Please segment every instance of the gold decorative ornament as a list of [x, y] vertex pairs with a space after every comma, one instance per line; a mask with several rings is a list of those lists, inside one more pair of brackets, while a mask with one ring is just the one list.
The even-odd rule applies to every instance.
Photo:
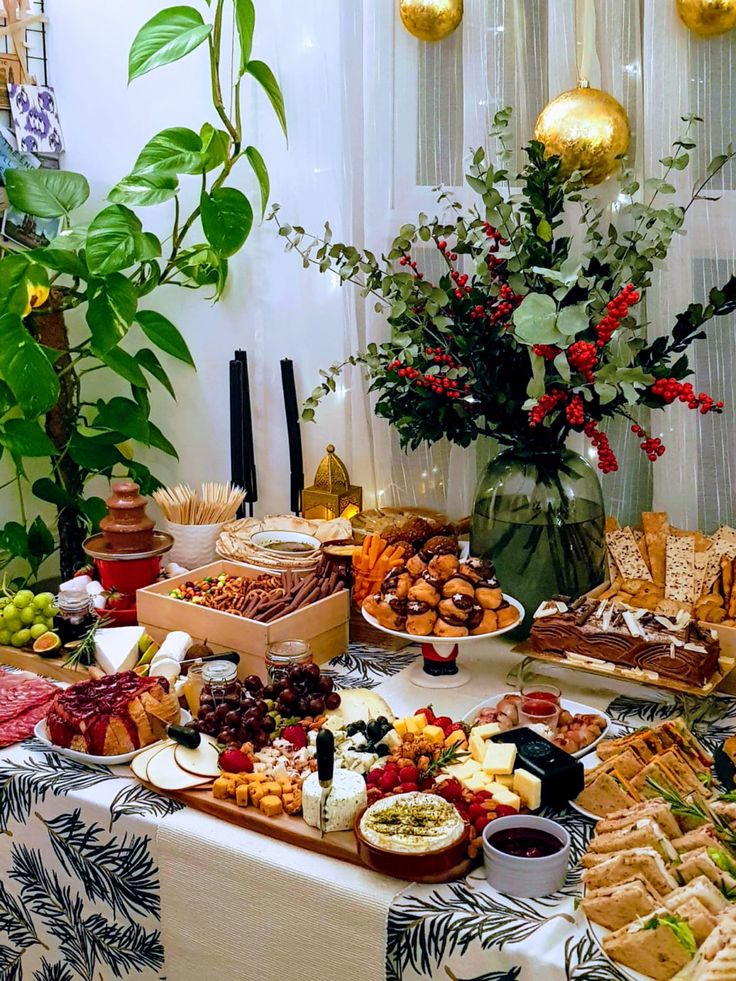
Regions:
[[556, 155], [561, 158], [563, 175], [568, 176], [575, 170], [587, 171], [584, 182], [589, 185], [597, 185], [613, 174], [620, 164], [616, 158], [627, 151], [630, 140], [630, 129], [627, 114], [618, 101], [606, 92], [590, 87], [584, 81], [576, 89], [565, 92], [547, 104], [540, 114], [535, 124], [534, 139], [544, 143], [546, 156]]
[[722, 34], [736, 27], [736, 0], [677, 0], [677, 10], [681, 20], [688, 28], [701, 37], [708, 37]]
[[362, 487], [351, 484], [348, 471], [342, 460], [336, 455], [334, 445], [330, 444], [326, 447], [327, 453], [318, 466], [312, 486], [304, 489], [302, 493], [302, 513], [304, 518], [331, 520], [338, 517], [350, 518], [362, 510]]
[[462, 21], [463, 13], [463, 0], [399, 0], [400, 17], [407, 31], [418, 39], [428, 42], [438, 42], [453, 33]]

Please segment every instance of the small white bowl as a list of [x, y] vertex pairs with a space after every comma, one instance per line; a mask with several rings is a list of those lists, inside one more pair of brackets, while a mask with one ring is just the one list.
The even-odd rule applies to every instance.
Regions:
[[[493, 888], [506, 895], [527, 898], [537, 898], [557, 892], [564, 884], [569, 866], [570, 846], [570, 837], [567, 831], [555, 821], [533, 815], [519, 815], [494, 819], [483, 830], [483, 848], [486, 879]], [[540, 857], [522, 857], [511, 855], [497, 849], [490, 843], [490, 839], [499, 832], [514, 828], [534, 828], [546, 832], [559, 840], [562, 847], [552, 855]]]
[[[255, 533], [251, 538], [252, 544], [273, 554], [284, 555], [292, 557], [307, 557], [320, 548], [320, 541], [315, 537], [302, 533], [290, 531], [267, 530]], [[293, 550], [288, 547], [289, 543], [302, 545], [310, 548], [303, 550]]]

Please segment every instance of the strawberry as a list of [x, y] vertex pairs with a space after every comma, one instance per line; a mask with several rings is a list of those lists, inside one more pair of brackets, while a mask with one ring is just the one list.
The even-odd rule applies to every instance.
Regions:
[[471, 820], [475, 821], [478, 818], [485, 816], [486, 812], [480, 803], [473, 803], [468, 807], [468, 812]]
[[406, 766], [401, 768], [398, 775], [401, 783], [411, 783], [418, 784], [418, 769], [414, 766]]
[[480, 834], [484, 829], [490, 821], [490, 817], [484, 813], [483, 815], [478, 817], [473, 821], [473, 825], [477, 833]]
[[378, 782], [379, 787], [384, 793], [389, 792], [394, 790], [398, 784], [398, 779], [390, 772], [384, 772], [384, 773]]
[[481, 790], [475, 793], [474, 798], [475, 801], [480, 802], [491, 799], [492, 795], [489, 791]]
[[299, 724], [293, 724], [283, 728], [280, 736], [290, 742], [295, 749], [299, 750], [306, 747], [308, 741], [306, 728]]
[[419, 782], [419, 789], [423, 791], [427, 791], [432, 790], [435, 786], [435, 781], [433, 777], [423, 777]]
[[401, 793], [406, 793], [411, 792], [418, 791], [419, 788], [417, 782], [401, 782], [399, 789]]
[[366, 777], [366, 781], [369, 786], [377, 786], [381, 777], [384, 775], [384, 769], [376, 767], [367, 773]]
[[434, 719], [433, 724], [437, 726], [443, 730], [446, 737], [451, 730], [450, 728], [453, 724], [452, 718], [445, 716], [441, 716]]
[[506, 805], [498, 804], [496, 807], [496, 813], [498, 817], [517, 815], [518, 811], [514, 808], [510, 806]]
[[461, 731], [466, 734], [466, 727], [464, 723], [460, 722], [455, 722], [450, 725], [448, 734], [457, 731]]
[[458, 780], [452, 777], [451, 779], [443, 782], [438, 791], [439, 795], [441, 796], [446, 800], [452, 802], [458, 801], [462, 796], [462, 786]]
[[107, 592], [106, 603], [106, 608], [110, 610], [127, 609], [129, 605], [125, 595], [114, 589]]
[[431, 705], [430, 706], [423, 708], [418, 709], [414, 714], [416, 715], [425, 714], [428, 724], [435, 724], [435, 716], [433, 711]]
[[235, 773], [249, 773], [253, 772], [253, 760], [249, 755], [240, 750], [232, 749], [227, 749], [222, 752], [219, 757], [219, 767], [226, 772]]

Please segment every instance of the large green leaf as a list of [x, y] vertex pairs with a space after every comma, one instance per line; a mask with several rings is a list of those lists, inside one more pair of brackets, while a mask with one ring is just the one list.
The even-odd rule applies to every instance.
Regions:
[[141, 348], [134, 356], [139, 365], [155, 378], [169, 393], [174, 399], [176, 398], [175, 391], [169, 377], [155, 353], [151, 349], [145, 348]]
[[215, 128], [211, 123], [204, 123], [200, 132], [202, 147], [202, 155], [204, 159], [204, 168], [207, 172], [222, 165], [226, 160], [230, 146], [231, 138], [225, 130]]
[[194, 362], [185, 340], [179, 331], [166, 317], [155, 311], [138, 311], [135, 317], [146, 336], [156, 347], [190, 366], [195, 367]]
[[288, 137], [287, 125], [283, 97], [280, 87], [270, 68], [262, 61], [255, 60], [249, 62], [246, 68], [247, 73], [256, 79], [264, 90], [276, 114], [284, 133]]
[[88, 181], [83, 175], [67, 171], [43, 169], [32, 170], [9, 169], [5, 171], [4, 180], [9, 202], [19, 210], [38, 217], [53, 218], [69, 215], [71, 211], [79, 207], [88, 199], [90, 191]]
[[268, 171], [264, 160], [259, 151], [254, 146], [248, 146], [245, 151], [246, 156], [257, 178], [259, 184], [261, 196], [261, 206], [262, 218], [264, 218], [270, 194], [270, 181]]
[[564, 336], [557, 330], [556, 323], [557, 310], [554, 299], [546, 294], [529, 293], [513, 313], [514, 334], [519, 340], [528, 345], [543, 344], [558, 344], [565, 341]]
[[33, 251], [34, 260], [55, 271], [64, 273], [79, 279], [87, 279], [89, 272], [83, 257], [72, 250], [50, 247], [45, 249], [37, 249]]
[[37, 479], [33, 484], [32, 489], [33, 495], [38, 499], [55, 505], [58, 507], [74, 506], [75, 502], [74, 497], [51, 479], [47, 477]]
[[222, 256], [229, 257], [238, 251], [247, 239], [253, 225], [253, 210], [246, 196], [240, 191], [234, 188], [220, 188], [201, 196], [200, 209], [202, 226], [208, 240], [214, 249]]
[[136, 261], [138, 246], [136, 237], [142, 233], [142, 225], [137, 216], [124, 205], [114, 204], [102, 210], [94, 219], [89, 227], [86, 244], [86, 257], [89, 268], [93, 275], [112, 273], [129, 267]]
[[133, 284], [120, 273], [113, 273], [102, 279], [91, 282], [88, 293], [88, 304], [86, 320], [91, 332], [93, 345], [96, 351], [106, 354], [122, 340], [135, 317], [137, 305], [137, 295]]
[[[68, 448], [70, 456], [74, 462], [87, 471], [92, 472], [109, 472], [117, 463], [127, 463], [126, 459], [116, 447], [109, 440], [106, 434], [99, 436], [88, 436], [77, 431], [71, 437]], [[121, 442], [123, 438], [121, 433]]]
[[30, 262], [24, 253], [9, 253], [0, 262], [0, 311], [14, 313], [22, 316], [28, 301], [27, 276]]
[[29, 419], [9, 419], [0, 430], [0, 444], [17, 457], [44, 457], [53, 455], [55, 451], [54, 445], [38, 423]]
[[108, 195], [108, 199], [115, 203], [136, 206], [146, 206], [159, 204], [171, 199], [176, 195], [179, 185], [178, 180], [175, 176], [154, 173], [142, 174], [134, 173], [118, 182]]
[[132, 400], [117, 396], [106, 402], [98, 399], [97, 406], [97, 415], [93, 422], [94, 427], [100, 429], [107, 429], [121, 433], [125, 436], [139, 441], [147, 445], [149, 441], [149, 425], [145, 413], [137, 403]]
[[162, 253], [162, 248], [161, 243], [155, 234], [148, 232], [142, 232], [134, 236], [136, 255], [136, 260], [140, 262], [147, 261], [160, 257]]
[[589, 319], [583, 302], [575, 305], [565, 307], [561, 309], [557, 318], [557, 329], [568, 338], [576, 335], [587, 329], [589, 325]]
[[176, 260], [176, 266], [184, 276], [198, 286], [215, 285], [217, 297], [221, 294], [225, 284], [228, 268], [227, 260], [221, 256], [208, 244], [202, 244], [193, 246], [180, 252]]
[[140, 366], [133, 356], [123, 349], [117, 346], [104, 353], [96, 352], [102, 361], [117, 374], [133, 385], [148, 390], [149, 384]]
[[129, 82], [156, 68], [179, 60], [202, 43], [211, 33], [212, 25], [205, 24], [201, 15], [196, 9], [188, 6], [176, 6], [162, 10], [142, 26], [134, 40], [129, 55]]
[[28, 530], [28, 537], [29, 563], [36, 572], [42, 561], [53, 553], [55, 549], [54, 539], [46, 523], [40, 516], [36, 516]]
[[251, 52], [255, 25], [256, 14], [253, 0], [234, 0], [235, 14], [235, 20], [238, 32], [240, 48], [240, 64], [239, 73], [241, 77], [246, 71]]
[[175, 127], [161, 131], [146, 144], [140, 153], [134, 166], [133, 175], [174, 176], [181, 174], [195, 174], [201, 172], [204, 166], [204, 156], [202, 150], [202, 139], [195, 131], [184, 127]]
[[57, 402], [59, 395], [59, 384], [54, 370], [39, 344], [31, 337], [17, 314], [9, 313], [0, 317], [0, 373], [15, 397], [24, 415], [29, 418], [34, 418], [46, 412]]
[[149, 441], [151, 446], [156, 448], [168, 455], [178, 460], [179, 458], [176, 448], [173, 445], [155, 424], [149, 421]]

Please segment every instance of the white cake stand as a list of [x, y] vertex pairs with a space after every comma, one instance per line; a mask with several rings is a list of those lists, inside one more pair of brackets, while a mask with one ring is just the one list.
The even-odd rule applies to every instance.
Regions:
[[[364, 619], [373, 627], [389, 635], [422, 645], [423, 665], [413, 667], [409, 674], [409, 679], [415, 686], [432, 689], [453, 688], [465, 685], [471, 678], [470, 672], [456, 666], [456, 660], [460, 649], [482, 641], [500, 636], [518, 627], [526, 614], [521, 602], [504, 593], [502, 598], [519, 612], [519, 618], [510, 625], [491, 633], [454, 638], [424, 637], [383, 627], [379, 622], [364, 609], [361, 610]], [[433, 662], [452, 662], [455, 666], [455, 671], [436, 675], [427, 672], [425, 657], [429, 657]]]

